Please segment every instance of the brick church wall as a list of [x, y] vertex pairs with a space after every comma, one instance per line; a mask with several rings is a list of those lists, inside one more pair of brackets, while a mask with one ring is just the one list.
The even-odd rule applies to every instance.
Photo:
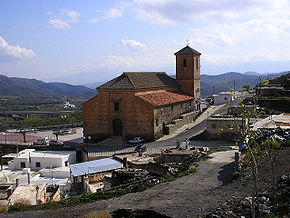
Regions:
[[[121, 120], [122, 124], [122, 136], [129, 138], [137, 135], [143, 137], [147, 139], [152, 139], [153, 133], [153, 123], [154, 118], [153, 111], [153, 107], [143, 102], [135, 97], [135, 91], [124, 91], [116, 90], [108, 92], [104, 91], [100, 91], [99, 95], [90, 100], [83, 105], [84, 122], [85, 124], [84, 133], [85, 137], [90, 136], [95, 140], [101, 140], [113, 136], [113, 121], [117, 119]], [[115, 101], [119, 103], [119, 110], [115, 111], [114, 105]]]

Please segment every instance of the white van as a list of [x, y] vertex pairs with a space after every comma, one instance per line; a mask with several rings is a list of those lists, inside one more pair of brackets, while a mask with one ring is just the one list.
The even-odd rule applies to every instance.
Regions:
[[40, 138], [33, 142], [33, 145], [48, 145], [49, 143], [49, 141], [47, 137], [43, 138]]

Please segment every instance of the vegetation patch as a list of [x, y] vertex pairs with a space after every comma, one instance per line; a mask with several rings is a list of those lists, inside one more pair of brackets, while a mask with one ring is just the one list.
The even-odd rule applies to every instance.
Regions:
[[84, 216], [82, 217], [85, 218], [111, 218], [112, 216], [109, 211], [93, 211], [95, 212], [91, 212]]

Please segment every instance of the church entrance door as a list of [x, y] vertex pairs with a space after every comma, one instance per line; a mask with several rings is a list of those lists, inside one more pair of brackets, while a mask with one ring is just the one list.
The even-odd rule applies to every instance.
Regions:
[[123, 134], [122, 125], [122, 121], [120, 119], [117, 119], [113, 120], [113, 136], [122, 136]]

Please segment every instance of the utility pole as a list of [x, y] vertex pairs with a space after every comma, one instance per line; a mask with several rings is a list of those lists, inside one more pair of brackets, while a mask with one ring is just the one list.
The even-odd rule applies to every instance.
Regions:
[[235, 100], [236, 94], [235, 96], [236, 92], [236, 82], [234, 78], [233, 84], [234, 98]]
[[259, 95], [261, 95], [261, 85], [262, 79], [261, 81], [261, 76], [259, 76], [260, 83], [259, 86]]

